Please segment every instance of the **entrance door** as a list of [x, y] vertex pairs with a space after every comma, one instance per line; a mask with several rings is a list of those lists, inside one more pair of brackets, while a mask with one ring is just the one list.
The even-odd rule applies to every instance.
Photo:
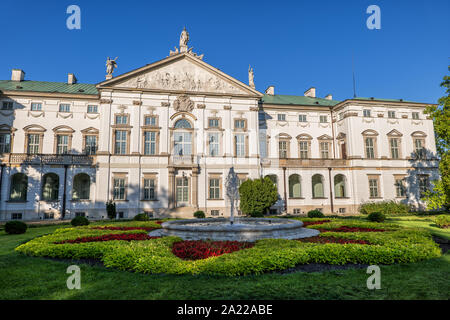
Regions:
[[189, 187], [188, 178], [186, 177], [179, 177], [181, 178], [176, 178], [176, 200], [177, 206], [184, 206], [188, 205], [189, 201]]

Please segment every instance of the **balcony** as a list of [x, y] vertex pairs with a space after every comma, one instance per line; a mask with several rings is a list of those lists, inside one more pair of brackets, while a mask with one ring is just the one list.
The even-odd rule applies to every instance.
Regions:
[[349, 161], [345, 159], [311, 159], [289, 158], [282, 158], [280, 159], [270, 159], [270, 164], [268, 164], [266, 159], [262, 164], [265, 165], [272, 165], [278, 164], [279, 167], [319, 167], [323, 168], [334, 167], [344, 167], [349, 165]]
[[196, 165], [195, 158], [197, 158], [193, 155], [172, 155], [170, 159], [171, 164], [177, 166], [184, 166], [182, 165], [191, 166]]
[[2, 159], [10, 164], [18, 164], [41, 165], [93, 165], [95, 162], [95, 156], [86, 155], [64, 154], [22, 154], [12, 153]]

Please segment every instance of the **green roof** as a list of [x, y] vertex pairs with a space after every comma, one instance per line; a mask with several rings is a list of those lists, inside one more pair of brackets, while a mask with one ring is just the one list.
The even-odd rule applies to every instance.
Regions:
[[340, 101], [334, 100], [330, 100], [322, 98], [315, 98], [303, 96], [283, 95], [269, 95], [265, 94], [262, 98], [263, 105], [264, 104], [289, 105], [295, 105], [318, 106], [333, 106], [337, 105]]
[[369, 97], [356, 97], [351, 100], [357, 100], [372, 101], [376, 101], [393, 102], [402, 102], [415, 103], [419, 103], [417, 102], [409, 101], [401, 99], [384, 99], [372, 97], [368, 98]]
[[55, 93], [72, 94], [76, 94], [97, 95], [98, 93], [97, 89], [95, 84], [83, 84], [79, 83], [73, 84], [68, 84], [64, 82], [55, 82], [33, 81], [22, 81], [0, 80], [0, 91], [9, 91], [38, 92]]

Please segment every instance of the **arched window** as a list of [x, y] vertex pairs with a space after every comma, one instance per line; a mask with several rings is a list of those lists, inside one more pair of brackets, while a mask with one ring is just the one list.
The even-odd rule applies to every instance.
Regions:
[[275, 175], [267, 175], [266, 177], [270, 179], [276, 186], [277, 184], [277, 176]]
[[345, 176], [341, 174], [338, 174], [334, 176], [334, 184], [335, 194], [335, 198], [341, 198], [346, 197], [346, 181]]
[[47, 201], [54, 201], [58, 200], [59, 192], [59, 176], [54, 173], [48, 173], [43, 176], [42, 192], [42, 200]]
[[324, 198], [324, 189], [323, 176], [319, 174], [317, 174], [312, 177], [312, 190], [313, 198]]
[[10, 191], [10, 201], [26, 201], [27, 197], [28, 178], [25, 174], [21, 173], [17, 173], [12, 176], [11, 180]]
[[181, 119], [177, 121], [176, 122], [174, 126], [177, 129], [191, 129], [192, 127], [189, 121], [185, 119]]
[[89, 175], [84, 173], [80, 173], [75, 176], [73, 182], [73, 186], [72, 199], [75, 200], [86, 200], [90, 198], [90, 179]]
[[299, 175], [297, 174], [293, 174], [289, 176], [289, 197], [292, 198], [300, 198], [301, 196], [301, 179]]
[[173, 135], [174, 139], [174, 155], [179, 156], [190, 156], [192, 153], [192, 132], [183, 129], [192, 129], [191, 123], [185, 119], [180, 119], [174, 124], [175, 129], [180, 129], [182, 130], [176, 130]]

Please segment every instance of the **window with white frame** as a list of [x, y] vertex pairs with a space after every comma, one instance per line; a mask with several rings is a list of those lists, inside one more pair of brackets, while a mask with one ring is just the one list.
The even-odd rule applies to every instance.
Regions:
[[149, 126], [156, 126], [157, 124], [157, 117], [155, 116], [146, 116], [144, 119], [144, 125]]
[[280, 140], [279, 143], [279, 158], [287, 158], [288, 156], [288, 141], [284, 140]]
[[329, 159], [329, 142], [320, 142], [320, 154], [322, 159]]
[[212, 211], [211, 209], [211, 216], [219, 216], [220, 215], [220, 211], [218, 210], [213, 209]]
[[299, 117], [299, 122], [307, 122], [307, 118], [306, 114], [300, 114]]
[[369, 109], [363, 109], [363, 117], [371, 117], [371, 110]]
[[220, 179], [218, 178], [210, 178], [209, 181], [209, 199], [220, 199]]
[[98, 106], [96, 105], [88, 105], [87, 108], [87, 113], [98, 113]]
[[243, 119], [239, 119], [234, 121], [234, 125], [235, 129], [245, 129], [245, 120]]
[[277, 117], [278, 121], [286, 121], [286, 114], [278, 114]]
[[236, 134], [235, 137], [235, 155], [238, 157], [245, 157], [246, 154], [245, 149], [245, 135], [243, 134]]
[[11, 220], [22, 220], [22, 213], [11, 213]]
[[308, 155], [309, 147], [309, 142], [307, 141], [299, 141], [299, 155], [301, 159], [305, 159], [309, 158], [309, 153]]
[[415, 154], [418, 159], [424, 159], [425, 157], [425, 140], [421, 138], [415, 138], [414, 141], [414, 146]]
[[320, 121], [320, 123], [327, 123], [328, 121], [328, 116], [326, 115], [320, 115], [319, 119]]
[[126, 154], [127, 152], [127, 131], [123, 130], [118, 130], [116, 131], [115, 132], [115, 148], [114, 153], [117, 154]]
[[42, 104], [40, 103], [31, 103], [31, 110], [34, 111], [41, 111], [42, 109]]
[[128, 124], [128, 116], [126, 115], [116, 115], [115, 118], [115, 124], [121, 125], [125, 125]]
[[208, 127], [211, 128], [219, 128], [219, 119], [217, 118], [210, 118], [208, 121]]
[[395, 183], [396, 197], [405, 197], [406, 195], [406, 189], [404, 183], [405, 183], [404, 178], [395, 178]]
[[365, 140], [365, 146], [366, 154], [366, 158], [370, 159], [374, 159], [375, 157], [375, 145], [374, 138], [372, 137], [367, 137], [363, 140]]
[[157, 133], [154, 131], [146, 131], [144, 134], [144, 154], [147, 155], [155, 155], [156, 153], [156, 137]]
[[388, 118], [396, 118], [395, 111], [388, 111]]
[[412, 119], [417, 120], [421, 117], [419, 117], [419, 112], [412, 112]]
[[144, 200], [155, 200], [156, 198], [155, 183], [155, 179], [144, 178]]
[[429, 177], [426, 175], [422, 175], [420, 176], [419, 177], [419, 189], [420, 197], [424, 197], [426, 192], [429, 190]]
[[92, 155], [96, 154], [97, 150], [97, 136], [91, 135], [86, 135], [85, 138], [85, 153], [88, 155]]
[[125, 189], [126, 191], [125, 182], [125, 178], [114, 178], [113, 189], [113, 199], [116, 200], [125, 200]]
[[219, 154], [219, 133], [210, 133], [208, 134], [209, 150], [209, 156], [218, 156]]
[[378, 198], [379, 196], [379, 182], [378, 178], [373, 177], [369, 177], [369, 192], [370, 198]]
[[399, 154], [400, 156], [399, 149], [399, 144], [400, 146], [399, 139], [397, 138], [390, 138], [389, 141], [390, 145], [391, 157], [393, 159], [399, 159]]
[[3, 153], [10, 153], [11, 149], [11, 134], [9, 133], [0, 133], [0, 154]]
[[60, 104], [59, 107], [59, 112], [70, 112], [70, 104]]
[[28, 141], [27, 148], [27, 153], [30, 154], [38, 154], [40, 151], [40, 135], [38, 134], [28, 134], [28, 136], [27, 143]]
[[58, 135], [56, 136], [57, 140], [57, 144], [56, 153], [59, 154], [67, 154], [69, 151], [69, 136], [67, 135]]

